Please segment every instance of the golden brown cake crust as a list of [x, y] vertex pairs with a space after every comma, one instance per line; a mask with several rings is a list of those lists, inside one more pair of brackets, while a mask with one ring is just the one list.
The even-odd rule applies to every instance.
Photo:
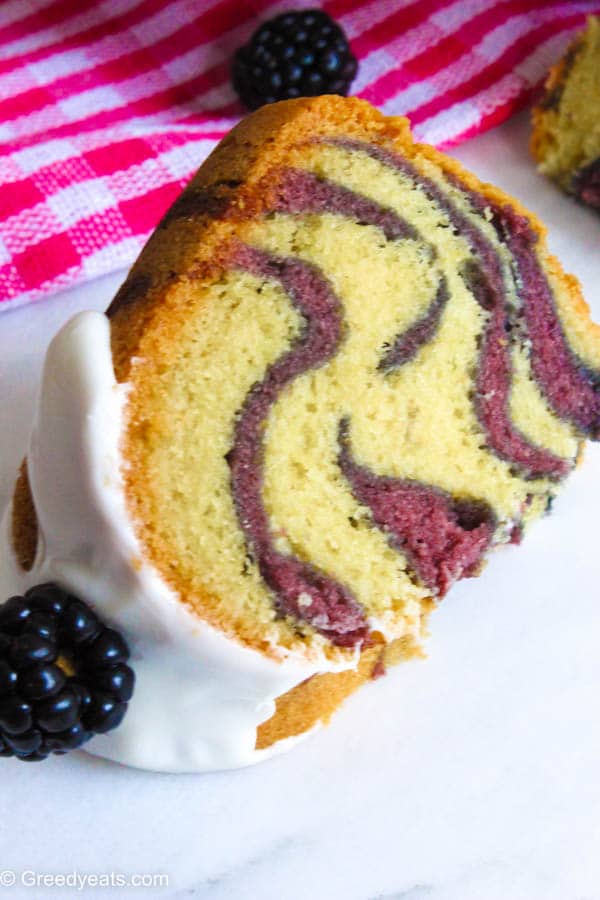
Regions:
[[21, 465], [15, 485], [12, 508], [12, 540], [17, 560], [22, 569], [29, 571], [33, 565], [37, 548], [38, 536], [37, 519], [29, 482], [26, 459]]
[[[284, 159], [288, 165], [295, 146], [323, 135], [362, 139], [410, 157], [419, 154], [460, 179], [468, 188], [481, 193], [497, 204], [507, 204], [527, 218], [540, 237], [540, 253], [544, 254], [546, 267], [565, 285], [578, 314], [590, 328], [589, 314], [575, 278], [565, 275], [557, 260], [546, 255], [544, 226], [515, 200], [497, 188], [482, 183], [454, 161], [428, 146], [413, 144], [406, 119], [387, 118], [362, 100], [333, 97], [295, 100], [263, 107], [235, 128], [211, 154], [149, 240], [109, 308], [113, 356], [117, 380], [127, 382], [131, 371], [131, 359], [140, 354], [160, 357], [161, 344], [175, 342], [180, 322], [186, 318], [186, 293], [201, 276], [222, 271], [224, 246], [241, 220], [256, 215], [270, 203], [266, 175]], [[279, 740], [305, 731], [318, 721], [327, 720], [342, 700], [379, 670], [383, 658], [386, 665], [419, 652], [411, 642], [402, 638], [386, 647], [378, 643], [363, 650], [357, 671], [316, 676], [277, 699], [275, 715], [258, 729], [257, 747], [262, 749]], [[36, 517], [27, 496], [22, 475], [15, 491], [14, 508], [21, 535]], [[122, 450], [130, 465], [125, 477], [131, 486], [140, 476], [131, 440], [126, 440]], [[130, 509], [133, 520], [144, 522], [143, 508]], [[26, 545], [22, 536], [19, 540], [19, 559], [30, 558], [23, 552]], [[129, 410], [133, 429], [136, 424], [136, 404]], [[136, 387], [137, 403], [143, 404], [143, 390]], [[152, 339], [146, 338], [152, 324]], [[183, 585], [171, 585], [180, 592]]]
[[[236, 221], [257, 216], [272, 200], [263, 179], [284, 159], [289, 163], [290, 148], [323, 135], [361, 138], [411, 157], [419, 154], [460, 179], [470, 189], [480, 193], [499, 205], [509, 204], [518, 214], [526, 217], [540, 238], [540, 253], [547, 255], [546, 229], [541, 221], [512, 196], [492, 185], [482, 182], [453, 159], [427, 145], [414, 144], [407, 119], [400, 117], [386, 117], [364, 100], [324, 96], [287, 101], [264, 106], [238, 124], [220, 143], [206, 160], [150, 238], [107, 311], [111, 321], [111, 339], [117, 380], [126, 382], [131, 358], [135, 356], [146, 328], [152, 319], [167, 309], [176, 317], [183, 314], [177, 288], [182, 282], [196, 279], [212, 270], [219, 271], [221, 264], [219, 249], [231, 235]], [[557, 258], [548, 257], [556, 276], [568, 281], [571, 298], [590, 327], [594, 327], [576, 278], [566, 276]], [[167, 322], [160, 335], [168, 341], [170, 329]], [[226, 211], [227, 218], [214, 218]]]
[[[334, 97], [320, 97], [279, 103], [263, 107], [244, 120], [227, 135], [203, 164], [181, 196], [167, 213], [146, 245], [107, 312], [111, 320], [113, 355], [118, 380], [126, 380], [131, 357], [135, 355], [145, 329], [155, 315], [161, 314], [165, 307], [177, 307], [177, 287], [185, 280], [198, 280], [201, 276], [220, 269], [220, 249], [233, 233], [234, 222], [256, 216], [269, 204], [270, 196], [265, 191], [264, 178], [284, 160], [289, 163], [289, 151], [294, 146], [323, 135], [366, 137], [391, 147], [411, 143], [407, 120], [400, 118], [385, 118], [365, 102]], [[214, 217], [227, 210], [227, 219]]]
[[256, 749], [265, 749], [277, 741], [303, 733], [318, 723], [326, 723], [345, 699], [367, 681], [384, 674], [387, 666], [424, 655], [419, 646], [408, 636], [385, 645], [381, 640], [363, 650], [356, 669], [338, 673], [330, 673], [316, 676], [302, 683], [277, 699], [275, 714], [257, 729]]

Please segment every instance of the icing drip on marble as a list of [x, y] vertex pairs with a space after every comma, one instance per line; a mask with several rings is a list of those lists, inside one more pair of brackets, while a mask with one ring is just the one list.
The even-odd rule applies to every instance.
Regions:
[[259, 761], [292, 745], [305, 735], [287, 739], [259, 752], [255, 748], [257, 726], [273, 715], [275, 698], [316, 673], [355, 667], [358, 655], [348, 653], [343, 661], [312, 660], [288, 654], [274, 660], [238, 644], [195, 616], [144, 559], [127, 514], [121, 476], [120, 437], [128, 387], [116, 383], [113, 371], [108, 320], [101, 313], [85, 312], [72, 319], [50, 344], [28, 456], [28, 471], [40, 528], [36, 560], [30, 572], [20, 571], [11, 549], [10, 507], [4, 516], [0, 538], [0, 587], [3, 598], [50, 579], [85, 598], [104, 620], [123, 632], [132, 650], [131, 663], [136, 673], [136, 690], [123, 724], [113, 732], [93, 738], [85, 751], [129, 765], [158, 771], [195, 772], [241, 767]]

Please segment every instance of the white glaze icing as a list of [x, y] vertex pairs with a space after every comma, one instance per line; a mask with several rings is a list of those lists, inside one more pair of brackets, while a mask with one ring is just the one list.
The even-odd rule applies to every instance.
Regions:
[[104, 620], [123, 632], [130, 645], [137, 686], [124, 722], [110, 734], [97, 736], [85, 747], [89, 752], [129, 765], [159, 771], [184, 772], [226, 769], [251, 764], [289, 747], [306, 735], [285, 739], [262, 751], [255, 750], [257, 726], [274, 714], [275, 698], [316, 673], [353, 668], [357, 662], [357, 653], [333, 662], [323, 657], [310, 660], [288, 652], [278, 661], [244, 647], [208, 625], [189, 610], [144, 558], [126, 511], [119, 444], [128, 386], [116, 384], [112, 363], [108, 319], [100, 313], [88, 312], [77, 315], [57, 334], [48, 351], [28, 456], [28, 470], [39, 526], [38, 552], [32, 570], [24, 573], [13, 558], [10, 535], [10, 508], [5, 512], [0, 539], [0, 597], [7, 597], [43, 581], [54, 581], [86, 599]]
[[[117, 384], [113, 370], [108, 319], [100, 313], [86, 312], [75, 316], [57, 335], [48, 349], [28, 454], [28, 473], [38, 521], [38, 549], [32, 570], [24, 573], [15, 561], [10, 531], [11, 507], [6, 510], [0, 529], [0, 597], [7, 597], [44, 581], [54, 581], [86, 599], [106, 622], [123, 632], [130, 645], [137, 686], [124, 722], [112, 733], [96, 736], [84, 749], [94, 754], [137, 767], [159, 771], [186, 772], [235, 768], [254, 763], [291, 747], [314, 730], [278, 742], [264, 750], [255, 750], [256, 728], [273, 714], [277, 697], [313, 675], [356, 667], [360, 651], [346, 652], [333, 661], [312, 648], [310, 658], [278, 648], [279, 660], [246, 648], [204, 622], [187, 607], [145, 559], [127, 513], [122, 478], [123, 461], [119, 449], [128, 385]], [[418, 639], [422, 628], [418, 609], [406, 611], [404, 630]], [[403, 633], [398, 623], [371, 620], [370, 624], [391, 640]]]

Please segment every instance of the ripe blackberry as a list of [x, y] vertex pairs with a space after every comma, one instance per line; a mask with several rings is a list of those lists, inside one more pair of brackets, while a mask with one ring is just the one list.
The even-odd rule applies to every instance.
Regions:
[[12, 597], [0, 607], [0, 756], [15, 756], [24, 761], [42, 761], [51, 753], [62, 754], [82, 746], [96, 733], [104, 733], [117, 727], [122, 721], [133, 693], [135, 676], [128, 664], [129, 650], [122, 636], [102, 623], [87, 605], [55, 584], [49, 583], [30, 588], [25, 595]]
[[356, 74], [358, 65], [341, 28], [325, 13], [316, 8], [282, 14], [262, 24], [252, 37], [248, 44], [238, 49], [235, 55], [232, 70], [233, 84], [243, 103], [250, 109], [255, 109], [264, 104], [286, 99], [324, 94], [346, 94]]

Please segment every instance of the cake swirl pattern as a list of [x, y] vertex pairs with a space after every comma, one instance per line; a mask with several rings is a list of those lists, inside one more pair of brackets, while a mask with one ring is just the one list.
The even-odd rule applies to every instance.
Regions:
[[339, 463], [357, 498], [371, 509], [375, 523], [389, 534], [392, 545], [407, 556], [413, 570], [434, 594], [443, 595], [457, 578], [475, 574], [482, 555], [489, 545], [495, 525], [493, 512], [486, 503], [474, 500], [458, 501], [441, 491], [417, 482], [378, 476], [357, 464], [351, 455], [348, 420], [341, 420], [339, 432]]
[[[486, 237], [431, 179], [418, 174], [408, 161], [386, 151], [357, 142], [336, 142], [355, 152], [368, 154], [416, 183], [420, 183], [427, 194], [447, 215], [452, 226], [464, 236], [472, 248], [475, 258], [470, 260], [464, 270], [463, 275], [476, 300], [489, 314], [482, 345], [475, 398], [477, 414], [486, 434], [490, 450], [514, 464], [526, 477], [565, 476], [571, 468], [568, 461], [560, 459], [542, 448], [532, 446], [510, 421], [508, 410], [511, 365], [505, 333], [512, 330], [515, 312], [508, 302], [505, 279], [498, 251]], [[536, 266], [531, 260], [532, 250], [531, 244], [522, 248], [523, 265]], [[535, 286], [547, 295], [547, 283], [542, 275]], [[479, 197], [479, 210], [483, 216], [490, 203]], [[546, 380], [538, 368], [536, 374], [542, 385], [548, 384]], [[455, 178], [452, 183], [464, 192], [464, 187]], [[531, 272], [528, 272], [523, 284], [531, 283]], [[472, 203], [476, 198], [473, 192], [467, 192]], [[530, 301], [535, 298], [535, 288], [531, 293]]]
[[508, 206], [491, 203], [472, 191], [463, 189], [472, 207], [482, 216], [487, 208], [491, 210], [493, 226], [499, 238], [510, 249], [511, 263], [522, 306], [520, 312], [525, 324], [519, 332], [521, 341], [530, 340], [532, 368], [537, 382], [556, 414], [571, 423], [585, 436], [597, 441], [600, 435], [600, 371], [587, 365], [569, 345], [565, 331], [558, 317], [552, 291], [535, 253], [538, 237], [525, 216], [520, 215]]
[[513, 257], [517, 276], [520, 284], [527, 334], [531, 342], [532, 368], [537, 381], [557, 415], [570, 422], [584, 435], [594, 440], [600, 439], [600, 372], [587, 366], [568, 345], [565, 333], [557, 317], [548, 283], [533, 252], [537, 238], [524, 216], [517, 216], [507, 207], [496, 211], [496, 220]]
[[[368, 630], [364, 615], [347, 589], [306, 563], [274, 551], [268, 523], [261, 501], [261, 430], [270, 405], [285, 384], [309, 368], [323, 365], [335, 352], [342, 336], [341, 305], [322, 275], [301, 261], [271, 258], [253, 248], [241, 246], [233, 252], [233, 263], [252, 274], [278, 280], [292, 301], [306, 317], [307, 327], [299, 342], [270, 368], [263, 382], [253, 388], [237, 421], [234, 445], [228, 457], [232, 473], [232, 486], [240, 521], [258, 561], [260, 572], [275, 596], [282, 612], [307, 622], [338, 645], [352, 645], [366, 638]], [[348, 422], [340, 421], [340, 466], [353, 485], [356, 496], [371, 509], [376, 525], [393, 531], [397, 549], [411, 548], [408, 554], [416, 572], [432, 592], [444, 593], [459, 573], [469, 574], [489, 542], [492, 530], [489, 523], [476, 527], [462, 523], [448, 501], [441, 500], [440, 494], [424, 485], [391, 485], [389, 481], [372, 479], [351, 461], [348, 446]], [[318, 179], [309, 173], [291, 170], [284, 172], [278, 188], [277, 211], [296, 215], [328, 212], [380, 228], [387, 240], [418, 239], [418, 231], [393, 212], [338, 185]], [[446, 280], [442, 278], [433, 300], [423, 317], [401, 334], [383, 356], [379, 368], [387, 371], [412, 359], [420, 347], [433, 336], [448, 295]], [[419, 553], [417, 532], [433, 510], [438, 531], [453, 532], [438, 548], [438, 560], [423, 547]], [[406, 515], [401, 526], [399, 507], [403, 505], [417, 513], [416, 519]], [[449, 563], [441, 551], [452, 542], [454, 561]], [[493, 520], [493, 514], [486, 509], [485, 517]]]
[[[152, 547], [167, 545], [176, 571], [190, 574], [190, 602], [253, 646], [293, 646], [298, 642], [336, 652], [368, 645], [374, 631], [391, 639], [404, 634], [429, 598], [441, 598], [456, 579], [477, 574], [489, 547], [520, 539], [529, 522], [544, 513], [560, 481], [573, 469], [582, 437], [596, 434], [599, 404], [595, 359], [561, 320], [550, 267], [539, 261], [538, 235], [491, 191], [479, 191], [434, 156], [402, 151], [402, 142], [363, 139], [324, 128], [320, 135], [286, 132], [285, 145], [247, 181], [243, 166], [219, 166], [194, 182], [165, 218], [155, 238], [157, 251], [175, 237], [168, 276], [192, 315], [179, 317], [185, 375], [170, 374], [175, 359], [165, 352], [151, 400], [165, 410], [142, 427], [144, 471], [158, 509], [167, 503], [180, 518], [170, 533], [161, 525], [146, 535]], [[171, 447], [163, 426], [186, 378], [182, 448]], [[199, 498], [199, 528], [182, 498], [192, 494]], [[211, 250], [196, 253], [199, 222], [207, 231]], [[139, 519], [154, 519], [145, 497], [139, 497]], [[193, 362], [202, 360], [198, 378]]]
[[241, 525], [257, 558], [261, 574], [276, 597], [282, 612], [308, 622], [339, 645], [352, 645], [365, 638], [368, 630], [363, 613], [347, 589], [301, 560], [279, 553], [274, 549], [267, 516], [261, 499], [262, 479], [261, 464], [263, 427], [270, 406], [287, 383], [309, 368], [321, 365], [334, 354], [341, 337], [342, 326], [339, 302], [320, 273], [301, 261], [275, 258], [249, 247], [240, 246], [234, 253], [235, 264], [253, 274], [278, 280], [294, 304], [298, 306], [305, 317], [307, 326], [298, 343], [270, 367], [264, 380], [253, 388], [246, 401], [236, 425], [234, 443], [228, 459], [232, 475], [232, 485]]
[[[330, 287], [325, 273], [300, 260], [270, 256], [255, 248], [239, 245], [232, 253], [231, 263], [257, 276], [277, 280], [306, 320], [306, 328], [297, 343], [269, 368], [263, 381], [253, 387], [236, 422], [234, 443], [228, 456], [238, 517], [263, 578], [274, 595], [280, 612], [308, 623], [338, 645], [347, 646], [364, 640], [368, 632], [365, 614], [349, 589], [306, 561], [275, 551], [262, 499], [262, 437], [271, 404], [287, 384], [309, 369], [323, 365], [334, 356], [343, 337], [343, 306]], [[412, 574], [435, 595], [442, 596], [457, 578], [475, 574], [495, 532], [496, 516], [489, 504], [477, 497], [455, 498], [433, 485], [373, 473], [353, 459], [350, 443], [350, 418], [340, 416], [338, 432], [338, 463], [357, 500], [370, 510], [373, 524], [386, 534], [392, 547], [405, 556]], [[486, 438], [487, 449], [511, 464], [512, 471], [526, 479], [565, 477], [573, 463], [528, 440], [510, 420], [511, 362], [507, 336], [513, 328], [514, 310], [510, 308], [500, 253], [430, 179], [419, 177], [408, 163], [367, 145], [339, 140], [334, 144], [354, 153], [366, 153], [422, 185], [428, 196], [447, 215], [453, 227], [465, 236], [474, 254], [461, 269], [461, 276], [485, 315], [474, 395], [475, 410]], [[394, 211], [347, 188], [306, 171], [288, 169], [277, 174], [277, 186], [271, 212], [297, 216], [331, 214], [378, 228], [388, 241], [409, 240], [425, 242], [430, 260], [435, 262], [438, 250], [419, 235], [418, 229]], [[422, 316], [396, 337], [379, 360], [378, 370], [384, 375], [409, 362], [434, 336], [449, 295], [446, 278], [443, 274], [431, 303]], [[519, 534], [517, 525], [510, 536]]]

